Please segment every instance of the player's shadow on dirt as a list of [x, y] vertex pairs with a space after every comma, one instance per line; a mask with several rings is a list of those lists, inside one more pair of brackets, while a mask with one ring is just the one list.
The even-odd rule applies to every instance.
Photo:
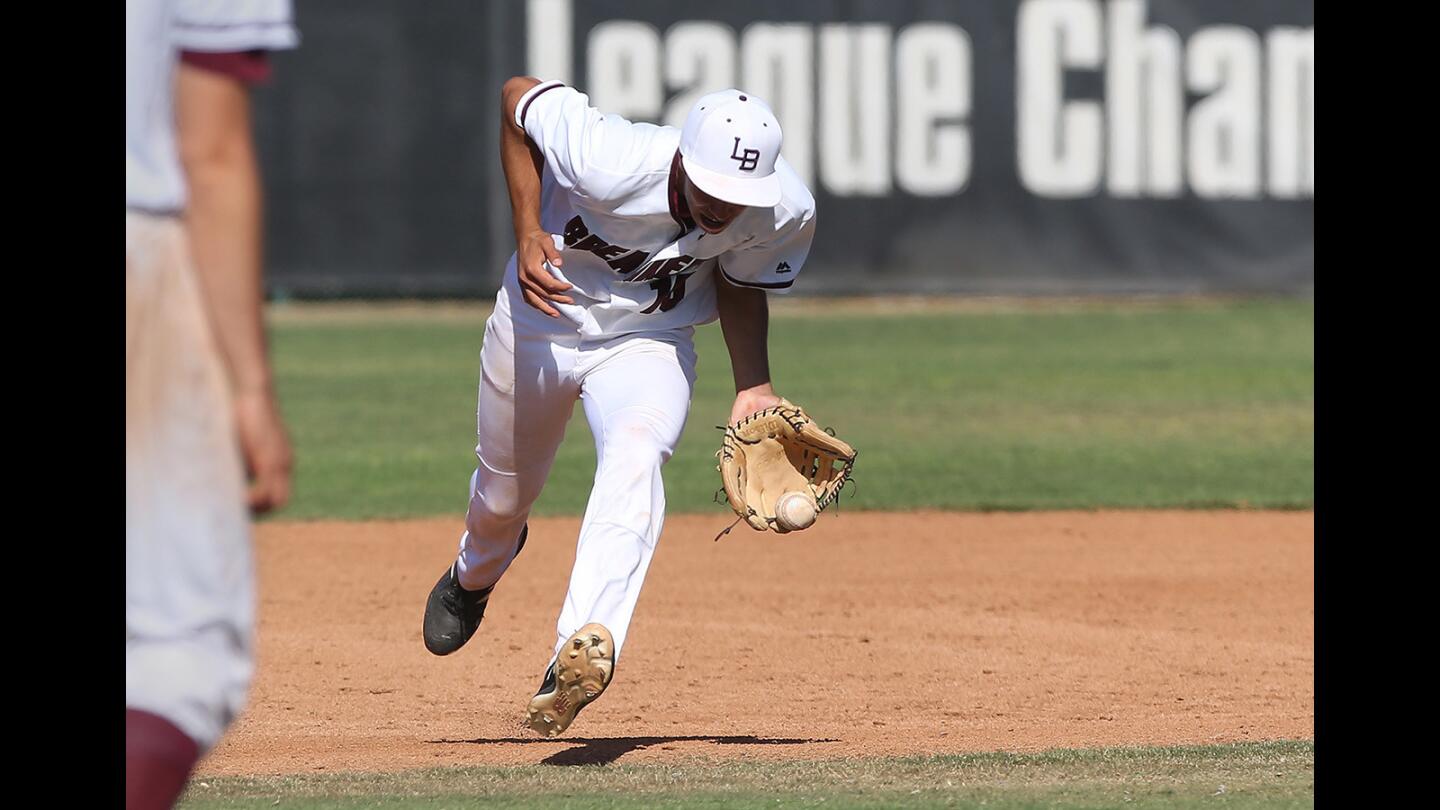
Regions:
[[[494, 744], [557, 745], [573, 745], [544, 759], [541, 764], [560, 766], [608, 764], [629, 752], [657, 745], [680, 742], [708, 742], [723, 745], [796, 745], [840, 742], [834, 739], [767, 738], [750, 735], [695, 735], [689, 736], [616, 737], [612, 738], [502, 738], [465, 740], [466, 743], [482, 745]], [[461, 741], [437, 740], [431, 742], [450, 743]]]

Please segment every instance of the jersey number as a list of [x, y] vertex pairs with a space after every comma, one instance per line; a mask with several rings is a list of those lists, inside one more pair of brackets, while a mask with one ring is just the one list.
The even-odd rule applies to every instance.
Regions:
[[650, 288], [657, 291], [656, 300], [641, 312], [648, 315], [657, 310], [661, 312], [668, 312], [681, 302], [685, 294], [686, 281], [690, 274], [660, 276], [649, 283]]

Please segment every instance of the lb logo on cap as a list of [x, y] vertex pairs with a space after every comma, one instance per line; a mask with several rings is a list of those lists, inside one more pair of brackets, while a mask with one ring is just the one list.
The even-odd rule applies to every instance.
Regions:
[[735, 136], [734, 143], [730, 158], [740, 162], [739, 169], [742, 171], [753, 172], [759, 164], [760, 150], [747, 148], [743, 150], [743, 154], [737, 154], [740, 150], [740, 138]]

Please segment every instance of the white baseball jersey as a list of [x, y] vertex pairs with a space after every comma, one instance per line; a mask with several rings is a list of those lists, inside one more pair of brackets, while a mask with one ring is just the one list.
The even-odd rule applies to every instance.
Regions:
[[298, 44], [298, 36], [291, 22], [291, 0], [126, 0], [126, 208], [156, 213], [174, 213], [184, 208], [185, 188], [174, 133], [173, 83], [177, 52], [183, 50], [206, 52], [233, 52], [286, 49]]
[[[721, 272], [734, 284], [784, 293], [793, 283], [809, 252], [815, 228], [813, 196], [782, 157], [775, 164], [782, 183], [782, 201], [772, 209], [748, 207], [720, 234], [707, 234], [690, 220], [679, 180], [679, 128], [632, 122], [590, 107], [586, 95], [552, 80], [533, 87], [516, 105], [515, 120], [543, 152], [541, 223], [562, 252], [562, 267], [550, 268], [555, 276], [573, 285], [574, 305], [552, 304], [583, 338], [691, 327], [717, 319], [713, 273]], [[513, 255], [504, 280], [515, 310], [532, 310], [520, 297]]]

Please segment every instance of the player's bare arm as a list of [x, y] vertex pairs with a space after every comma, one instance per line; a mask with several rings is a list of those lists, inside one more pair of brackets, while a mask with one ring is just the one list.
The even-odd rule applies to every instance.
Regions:
[[204, 300], [231, 380], [237, 430], [250, 481], [248, 500], [253, 511], [262, 512], [283, 506], [289, 498], [293, 454], [276, 399], [263, 326], [262, 303], [261, 187], [252, 144], [248, 88], [241, 82], [228, 76], [182, 63], [177, 69], [176, 118], [178, 144], [190, 194], [185, 221]]
[[722, 331], [730, 357], [737, 394], [729, 420], [731, 424], [759, 410], [777, 405], [781, 401], [773, 390], [768, 363], [768, 299], [764, 290], [739, 287], [728, 282], [720, 272], [715, 275], [717, 305]]
[[512, 210], [512, 219], [517, 249], [517, 270], [519, 285], [526, 303], [555, 319], [560, 315], [549, 302], [573, 304], [573, 299], [563, 294], [571, 285], [554, 277], [543, 267], [546, 261], [557, 267], [562, 265], [560, 253], [554, 246], [552, 237], [540, 225], [541, 182], [544, 160], [539, 148], [515, 121], [516, 107], [522, 96], [541, 82], [533, 77], [511, 77], [502, 88], [500, 149]]

